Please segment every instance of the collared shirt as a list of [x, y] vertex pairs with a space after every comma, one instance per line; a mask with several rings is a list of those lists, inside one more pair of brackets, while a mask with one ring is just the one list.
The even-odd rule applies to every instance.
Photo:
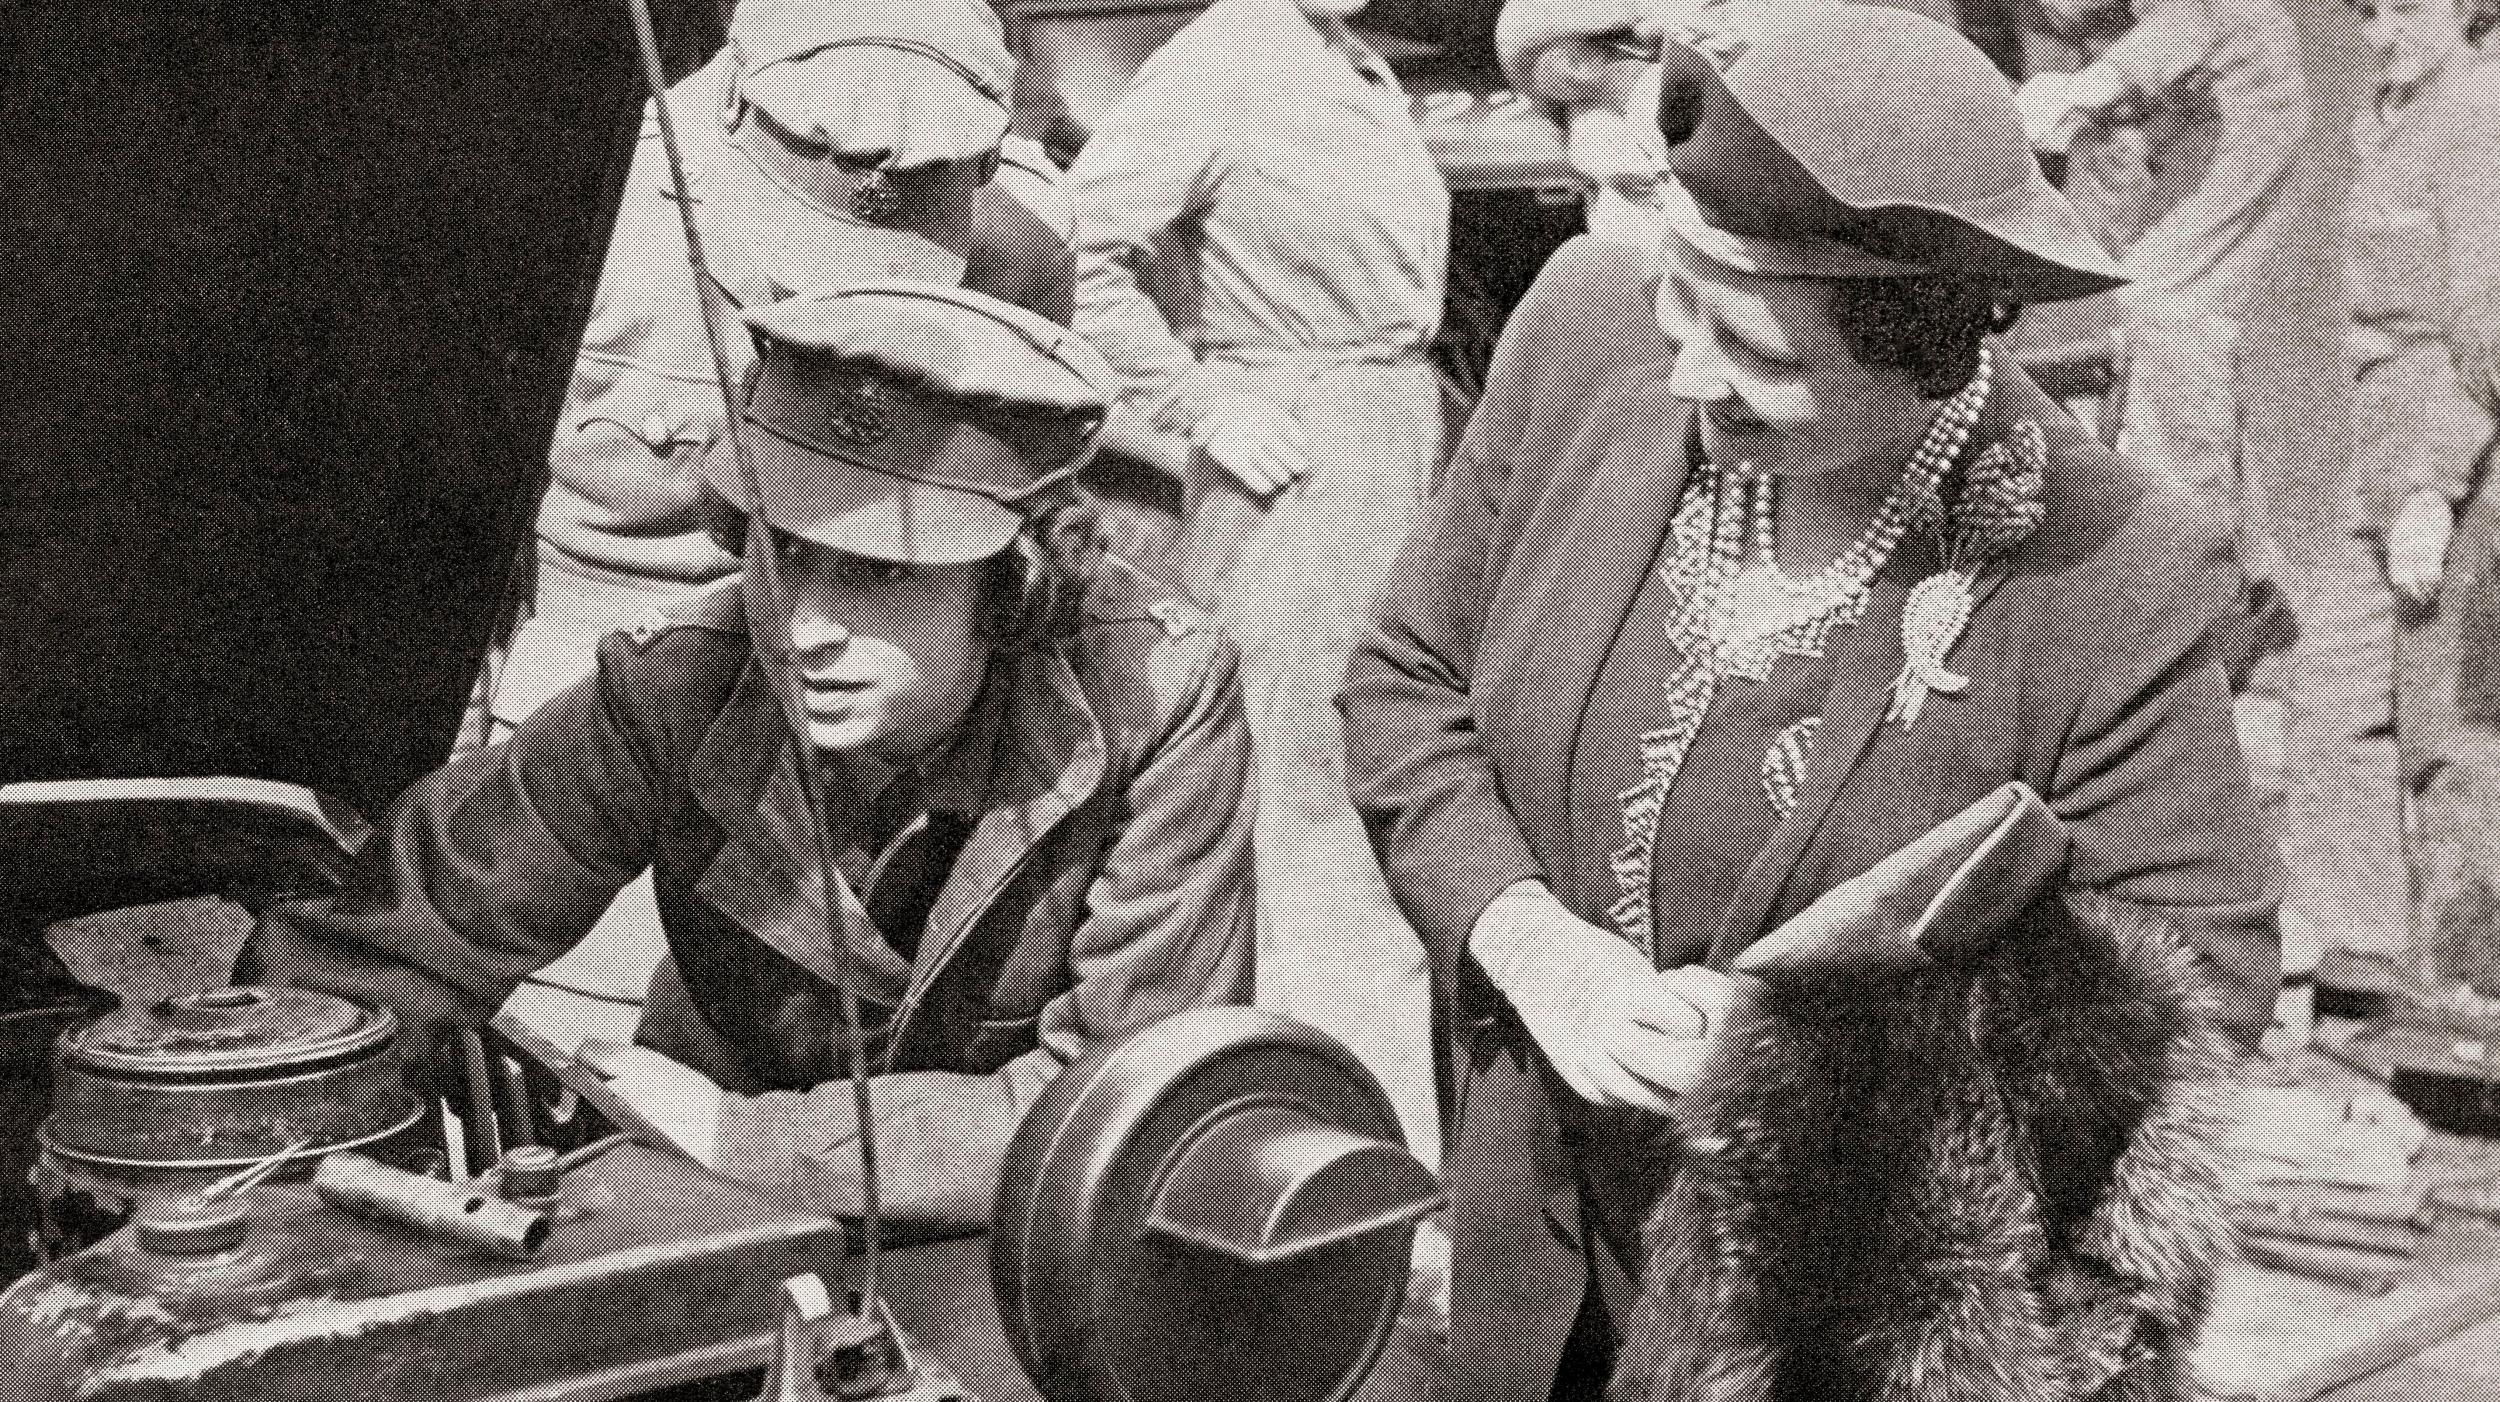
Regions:
[[1069, 184], [1077, 215], [1077, 325], [1128, 379], [1136, 405], [1166, 431], [1186, 432], [1218, 393], [1242, 384], [1228, 369], [1316, 353], [1390, 359], [1428, 347], [1438, 329], [1447, 254], [1449, 198], [1401, 88], [1383, 60], [1348, 32], [1326, 33], [1288, 0], [1219, 0], [1153, 56], [1072, 167]]

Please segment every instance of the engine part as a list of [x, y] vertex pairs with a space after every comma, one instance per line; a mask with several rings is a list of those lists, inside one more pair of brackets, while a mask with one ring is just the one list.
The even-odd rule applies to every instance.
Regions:
[[476, 1184], [449, 1182], [396, 1169], [356, 1153], [341, 1150], [323, 1158], [312, 1183], [322, 1200], [345, 1212], [410, 1228], [438, 1240], [514, 1260], [530, 1260], [545, 1246], [553, 1226], [547, 1212], [482, 1191]]
[[114, 1012], [61, 1036], [53, 1055], [53, 1112], [37, 1130], [47, 1235], [55, 1254], [90, 1244], [126, 1220], [134, 1203], [151, 1195], [193, 1193], [256, 1163], [301, 1148], [282, 1176], [303, 1178], [321, 1153], [345, 1147], [389, 1158], [430, 1144], [419, 1100], [406, 1087], [392, 1015], [310, 990], [242, 987], [214, 990]]
[[779, 1337], [759, 1402], [870, 1402], [873, 1398], [898, 1402], [974, 1402], [962, 1384], [932, 1356], [915, 1351], [882, 1301], [873, 1316], [836, 1311], [821, 1277], [811, 1274], [786, 1279], [781, 1285]]
[[0, 1296], [0, 1402], [510, 1402], [603, 1402], [763, 1369], [771, 1356], [779, 1282], [796, 1274], [838, 1270], [848, 1245], [838, 1221], [778, 1207], [675, 1156], [626, 1145], [582, 1166], [566, 1190], [586, 1205], [528, 1262], [515, 1262], [337, 1210], [305, 1183], [271, 1182], [216, 1204], [156, 1195], [140, 1205], [134, 1225], [81, 1254], [36, 1270]]
[[1404, 1149], [1392, 1107], [1373, 1076], [1342, 1045], [1295, 1021], [1249, 1008], [1189, 1011], [1138, 1033], [1062, 1073], [1025, 1118], [1008, 1155], [990, 1243], [1001, 1322], [1038, 1391], [1055, 1402], [1200, 1402], [1215, 1395], [1340, 1402], [1364, 1379], [1402, 1308], [1414, 1227], [1442, 1204], [1437, 1179]]

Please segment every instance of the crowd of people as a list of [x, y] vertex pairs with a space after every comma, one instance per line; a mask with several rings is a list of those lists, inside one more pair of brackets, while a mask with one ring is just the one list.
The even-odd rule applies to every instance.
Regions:
[[[2383, 71], [2361, 108], [2344, 247], [2354, 445], [2350, 518], [2322, 566], [2298, 569], [2248, 442], [2250, 309], [2280, 261], [2313, 100], [2298, 26], [2277, 0], [2049, 0], [2037, 22], [2079, 60], [2016, 85], [1942, 14], [1814, 0], [1510, 0], [1498, 57], [1590, 180], [1590, 233], [1556, 251], [1517, 308], [1455, 445], [1431, 362], [1449, 254], [1450, 197], [1396, 74], [1350, 23], [1364, 0], [1218, 0], [1153, 54], [1067, 171], [1009, 132], [1015, 65], [983, 0], [741, 0], [721, 54], [671, 90], [642, 139], [552, 454], [525, 618], [487, 678], [483, 742], [400, 799], [343, 892], [271, 911], [245, 972], [386, 1001], [418, 1035], [484, 1017], [525, 986], [642, 1006], [634, 1043], [585, 1046], [620, 1096], [721, 1172], [835, 1213], [861, 1206], [843, 1033], [869, 1045], [895, 1215], [978, 1224], [1019, 1111], [1088, 1049], [1184, 1007], [1256, 999], [1333, 1032], [1372, 1065], [1449, 1187], [1448, 1397], [2174, 1396], [2218, 1251], [2213, 1097], [2270, 1023], [2283, 977], [2332, 947], [2467, 977], [2500, 959], [2500, 515], [2480, 490], [2500, 402], [2500, 68], [2484, 56], [2485, 0], [2355, 0]], [[1181, 444], [1179, 544], [1165, 562], [1106, 552], [1088, 464], [1123, 432]], [[2115, 300], [2113, 391], [2089, 426], [2036, 385], [2001, 338], [2025, 306]], [[2285, 802], [2269, 817], [2241, 754], [2242, 695], [2254, 684], [2288, 712]]]

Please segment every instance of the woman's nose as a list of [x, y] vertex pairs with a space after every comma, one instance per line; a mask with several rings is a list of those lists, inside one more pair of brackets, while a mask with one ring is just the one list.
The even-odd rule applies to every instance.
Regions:
[[846, 645], [851, 635], [845, 625], [830, 614], [801, 602], [793, 608], [791, 620], [791, 639], [794, 650], [801, 658], [837, 651]]

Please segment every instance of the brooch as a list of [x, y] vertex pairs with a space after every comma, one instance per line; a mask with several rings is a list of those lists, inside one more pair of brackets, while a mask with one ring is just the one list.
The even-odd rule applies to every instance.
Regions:
[[1914, 585], [1906, 601], [1900, 629], [1905, 661], [1893, 684], [1886, 717], [1908, 730], [1914, 725], [1930, 693], [1958, 694], [1968, 686], [1969, 678], [1949, 670], [1944, 663], [1964, 631], [1976, 602], [1978, 581], [2034, 532], [2044, 513], [2045, 436], [2036, 421], [2018, 423], [2003, 441], [1990, 447], [1966, 471], [1949, 512], [1937, 499], [1924, 504], [1923, 517], [1940, 538], [1945, 568]]

